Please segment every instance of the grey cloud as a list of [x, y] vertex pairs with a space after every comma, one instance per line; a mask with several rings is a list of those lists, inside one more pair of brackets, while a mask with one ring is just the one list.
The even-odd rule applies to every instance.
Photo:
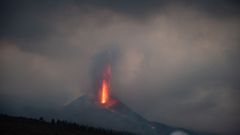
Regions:
[[55, 0], [49, 1], [45, 0], [29, 1], [31, 0], [20, 1], [12, 0], [8, 1], [4, 0], [5, 1], [1, 1], [1, 31], [0, 35], [5, 38], [11, 38], [23, 40], [41, 40], [50, 34], [55, 34], [54, 25], [50, 25], [47, 23], [49, 14], [55, 15], [57, 11], [58, 12], [62, 12], [66, 7], [70, 10], [73, 5], [80, 10], [85, 13], [92, 9], [101, 10], [110, 10], [126, 16], [140, 20], [144, 20], [150, 16], [154, 16], [159, 13], [164, 12], [169, 5], [180, 5], [186, 8], [191, 8], [199, 10], [214, 18], [215, 17], [219, 18], [224, 17], [234, 17], [239, 16], [239, 2], [235, 0], [202, 0], [200, 1], [196, 0], [190, 1], [186, 0], [182, 0], [181, 2], [174, 0], [131, 0], [132, 1], [124, 0], [114, 0], [116, 1], [108, 0], [81, 0], [77, 1], [73, 0], [66, 1], [62, 0]]
[[[113, 2], [103, 1], [55, 2], [40, 2], [34, 3], [23, 3], [18, 6], [16, 2], [6, 4], [4, 16], [5, 24], [1, 23], [1, 27], [5, 27], [1, 32], [0, 63], [4, 66], [0, 67], [1, 92], [0, 92], [2, 103], [18, 103], [22, 106], [26, 105], [55, 106], [64, 104], [92, 89], [91, 67], [94, 67], [93, 61], [102, 52], [114, 46], [119, 53], [114, 65], [112, 93], [125, 103], [148, 119], [167, 123], [173, 125], [200, 130], [225, 134], [232, 133], [238, 133], [239, 117], [238, 97], [239, 93], [239, 36], [239, 16], [235, 14], [237, 5], [224, 1], [219, 2], [211, 1], [193, 2], [193, 5], [186, 1], [182, 3], [174, 2], [155, 4], [154, 1], [137, 3], [124, 1]], [[220, 3], [226, 3], [227, 13], [216, 12], [210, 11], [216, 9], [221, 10], [224, 5]], [[216, 7], [212, 9], [204, 6]], [[8, 16], [7, 11], [13, 15]], [[140, 14], [136, 19], [135, 14]]]

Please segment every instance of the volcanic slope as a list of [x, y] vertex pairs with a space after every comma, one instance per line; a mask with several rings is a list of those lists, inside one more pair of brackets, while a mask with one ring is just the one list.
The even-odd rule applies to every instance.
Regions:
[[90, 125], [90, 126], [99, 127], [103, 128], [130, 132], [142, 135], [213, 135], [207, 133], [197, 132], [190, 130], [165, 125], [161, 123], [153, 122], [147, 120], [137, 113], [132, 110], [124, 104], [119, 100], [114, 104], [110, 106], [105, 106], [101, 104], [95, 99], [85, 95], [80, 97], [68, 104], [63, 107], [60, 112], [60, 118], [65, 119], [69, 121], [76, 122], [79, 124]]
[[158, 134], [149, 122], [138, 114], [133, 111], [125, 105], [119, 101], [115, 104], [109, 107], [104, 106], [100, 104], [93, 99], [88, 96], [82, 96], [80, 97], [69, 104], [65, 106], [61, 109], [61, 113], [59, 117], [71, 121], [76, 122], [80, 124], [90, 125], [96, 127], [100, 127], [104, 128], [131, 132], [141, 134], [156, 135]]

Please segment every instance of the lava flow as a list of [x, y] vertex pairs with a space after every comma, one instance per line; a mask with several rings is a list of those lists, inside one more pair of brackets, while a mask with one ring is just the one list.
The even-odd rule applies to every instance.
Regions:
[[102, 105], [106, 107], [108, 107], [112, 106], [115, 102], [115, 100], [111, 98], [110, 93], [110, 89], [111, 73], [111, 65], [107, 64], [109, 65], [106, 65], [103, 71], [103, 74], [100, 87], [99, 94], [99, 100]]

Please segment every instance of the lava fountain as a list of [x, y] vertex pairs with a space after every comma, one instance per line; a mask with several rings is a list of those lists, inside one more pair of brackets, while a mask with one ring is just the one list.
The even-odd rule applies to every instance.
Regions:
[[99, 101], [101, 104], [102, 105], [106, 107], [109, 107], [113, 105], [113, 103], [114, 105], [116, 101], [112, 98], [111, 98], [110, 94], [111, 82], [112, 71], [111, 70], [111, 66], [110, 64], [106, 64], [103, 70], [102, 78], [100, 87], [99, 92]]
[[101, 93], [100, 102], [103, 104], [107, 103], [109, 99], [109, 88], [107, 83], [106, 80], [103, 80], [102, 84]]

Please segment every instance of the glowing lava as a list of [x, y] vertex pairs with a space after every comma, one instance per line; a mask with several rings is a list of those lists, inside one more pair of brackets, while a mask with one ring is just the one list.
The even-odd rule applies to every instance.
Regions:
[[112, 106], [114, 103], [115, 105], [115, 100], [111, 98], [110, 93], [111, 73], [111, 65], [107, 64], [104, 69], [103, 72], [102, 79], [99, 92], [99, 100], [101, 104], [107, 107]]
[[101, 91], [101, 95], [100, 99], [102, 104], [104, 104], [108, 102], [109, 98], [109, 88], [107, 83], [106, 80], [103, 80], [102, 85]]

